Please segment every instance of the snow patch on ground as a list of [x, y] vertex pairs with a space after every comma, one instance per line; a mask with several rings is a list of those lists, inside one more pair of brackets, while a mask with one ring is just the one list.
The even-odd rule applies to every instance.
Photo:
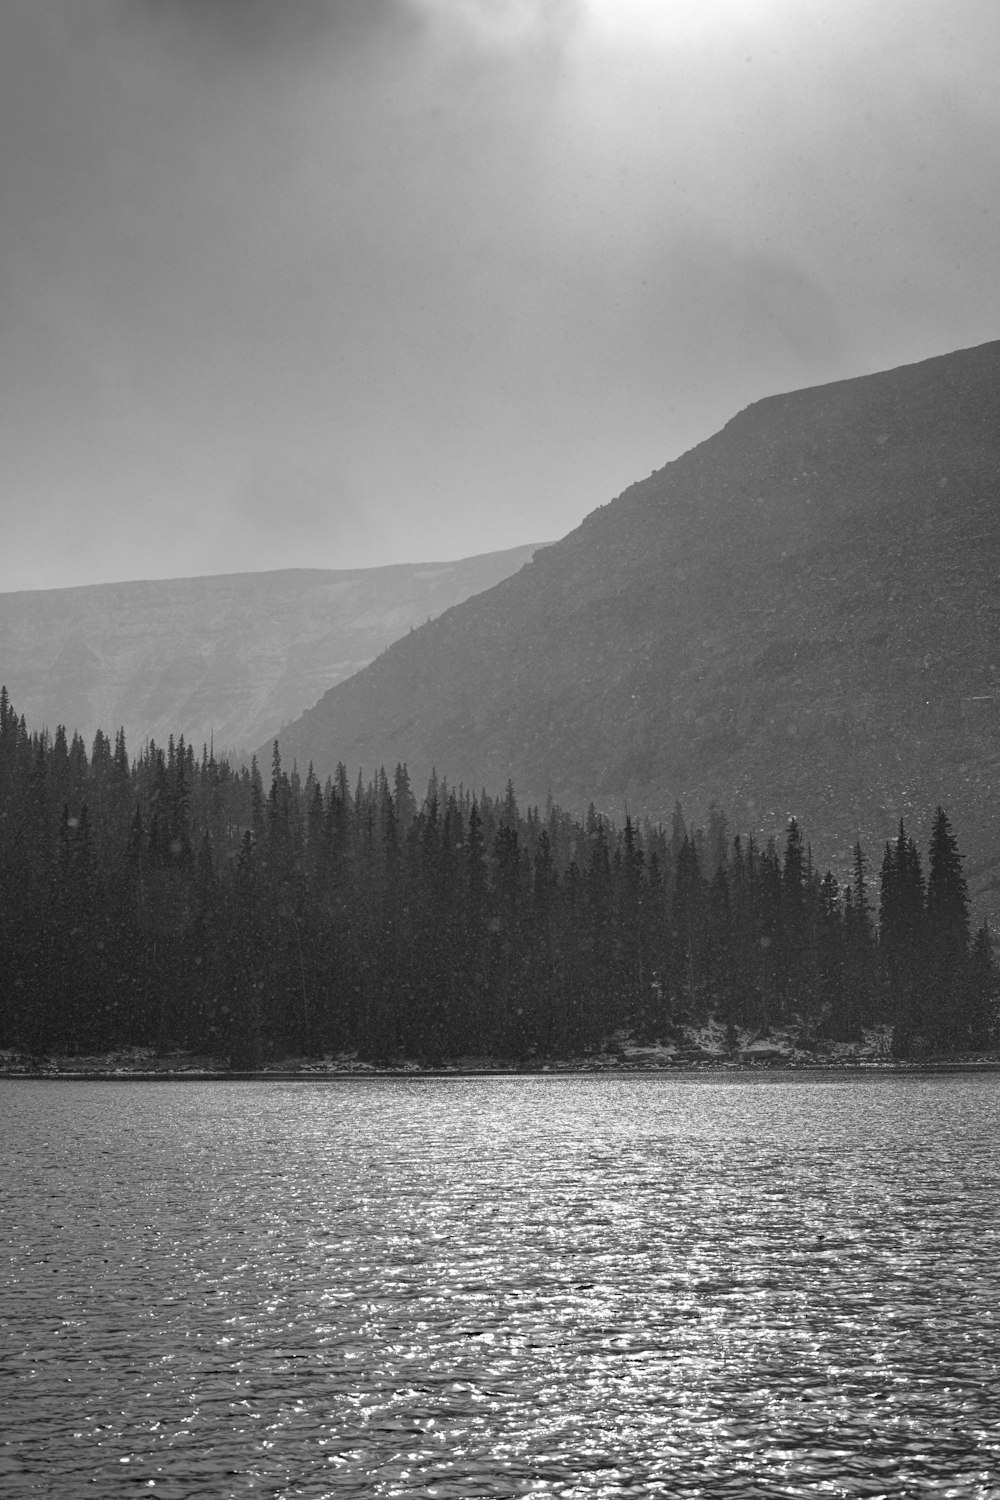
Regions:
[[868, 1028], [858, 1039], [839, 1041], [810, 1037], [801, 1026], [789, 1026], [762, 1032], [729, 1027], [715, 1020], [672, 1029], [670, 1039], [638, 1042], [626, 1031], [611, 1037], [601, 1051], [565, 1059], [537, 1057], [514, 1059], [471, 1054], [434, 1062], [399, 1058], [375, 1061], [344, 1052], [305, 1057], [291, 1055], [273, 1056], [257, 1066], [232, 1066], [227, 1058], [181, 1051], [159, 1053], [153, 1048], [128, 1048], [99, 1054], [35, 1056], [19, 1049], [0, 1049], [0, 1076], [108, 1078], [121, 1077], [220, 1078], [230, 1076], [263, 1078], [433, 1075], [480, 1076], [517, 1073], [644, 1072], [733, 1069], [861, 1068], [1000, 1067], [1000, 1052], [958, 1057], [925, 1057], [906, 1065], [891, 1057], [891, 1027]]

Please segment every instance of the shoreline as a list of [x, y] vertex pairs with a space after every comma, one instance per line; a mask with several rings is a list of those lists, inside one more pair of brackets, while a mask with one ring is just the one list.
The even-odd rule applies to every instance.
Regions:
[[863, 1076], [1000, 1072], [1000, 1049], [946, 1053], [927, 1048], [905, 1059], [891, 1055], [891, 1031], [885, 1027], [870, 1028], [854, 1041], [818, 1041], [803, 1046], [799, 1027], [781, 1027], [762, 1033], [745, 1032], [730, 1039], [719, 1022], [711, 1020], [700, 1026], [684, 1026], [682, 1035], [669, 1042], [640, 1043], [622, 1033], [598, 1049], [569, 1057], [531, 1056], [521, 1059], [496, 1054], [464, 1052], [431, 1063], [397, 1055], [374, 1063], [352, 1051], [300, 1053], [269, 1046], [237, 1056], [174, 1046], [131, 1046], [73, 1053], [31, 1051], [18, 1047], [0, 1048], [0, 1077], [68, 1081], [354, 1082], [364, 1080], [543, 1077], [730, 1077]]
[[631, 1064], [620, 1062], [571, 1062], [534, 1066], [498, 1063], [494, 1066], [421, 1067], [413, 1064], [396, 1067], [277, 1067], [250, 1069], [214, 1067], [0, 1067], [0, 1080], [146, 1083], [169, 1082], [303, 1082], [322, 1083], [438, 1079], [539, 1078], [580, 1077], [703, 1077], [780, 1078], [810, 1076], [873, 1077], [884, 1076], [1000, 1073], [1000, 1058], [986, 1057], [976, 1059], [868, 1060], [770, 1061], [758, 1063], [710, 1059], [672, 1064]]

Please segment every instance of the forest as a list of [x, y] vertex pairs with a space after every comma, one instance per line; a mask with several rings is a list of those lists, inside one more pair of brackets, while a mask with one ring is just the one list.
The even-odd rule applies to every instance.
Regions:
[[270, 1056], [352, 1053], [376, 1063], [489, 1056], [523, 1062], [584, 1057], [626, 1034], [640, 1042], [677, 1039], [679, 1027], [713, 1017], [735, 1034], [794, 1023], [803, 1043], [856, 1038], [869, 1026], [891, 1026], [896, 1057], [975, 1053], [999, 1040], [997, 971], [986, 926], [973, 933], [961, 854], [944, 810], [934, 813], [927, 865], [903, 825], [883, 850], [877, 878], [859, 844], [847, 880], [820, 873], [802, 831], [791, 819], [781, 846], [731, 834], [724, 813], [712, 806], [703, 827], [687, 827], [679, 807], [669, 827], [626, 819], [620, 828], [591, 808], [581, 820], [554, 806], [519, 808], [513, 785], [497, 798], [431, 777], [423, 797], [415, 795], [405, 765], [352, 781], [343, 765], [326, 783], [283, 766], [276, 741], [269, 778], [172, 738], [130, 758], [121, 731], [112, 742], [99, 730], [90, 752], [78, 734], [30, 730], [0, 691], [0, 1047], [42, 1055], [141, 1047], [192, 1049], [249, 1068]]

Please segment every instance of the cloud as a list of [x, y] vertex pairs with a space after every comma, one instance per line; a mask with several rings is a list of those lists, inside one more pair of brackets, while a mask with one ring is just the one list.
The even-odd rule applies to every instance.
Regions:
[[[467, 553], [567, 530], [583, 513], [711, 431], [754, 397], [972, 344], [1000, 333], [1000, 100], [993, 81], [1000, 11], [993, 1], [745, 0], [314, 0], [14, 0], [0, 7], [0, 187], [4, 205], [0, 289], [0, 481], [25, 518], [19, 541], [7, 530], [0, 587], [41, 576], [30, 537], [54, 579], [221, 566], [227, 531], [241, 530], [240, 567], [293, 556], [293, 537], [323, 537], [350, 564]], [[269, 533], [254, 496], [286, 496], [286, 533]]]
[[542, 48], [562, 48], [585, 22], [585, 12], [582, 0], [411, 0], [414, 9], [432, 24], [432, 45], [510, 56]]
[[380, 0], [360, 4], [355, 0], [116, 0], [115, 22], [127, 32], [145, 28], [156, 41], [199, 51], [205, 59], [237, 61], [265, 53], [271, 59], [284, 53], [299, 54], [333, 40], [338, 47], [350, 49], [376, 42], [412, 21], [412, 9], [407, 0]]

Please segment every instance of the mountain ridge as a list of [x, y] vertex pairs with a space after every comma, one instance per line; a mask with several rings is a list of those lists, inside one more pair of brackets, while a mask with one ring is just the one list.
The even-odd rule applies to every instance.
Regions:
[[524, 564], [534, 549], [528, 546], [453, 561], [387, 565], [376, 569], [290, 569], [157, 580], [137, 580], [0, 594], [0, 673], [13, 699], [33, 724], [76, 729], [89, 741], [98, 727], [111, 735], [123, 724], [128, 744], [180, 734], [198, 746], [214, 738], [216, 749], [241, 750], [278, 731], [336, 681], [361, 667], [407, 630]]
[[592, 798], [607, 810], [666, 818], [677, 800], [696, 814], [716, 800], [736, 825], [771, 833], [793, 813], [831, 858], [844, 858], [854, 837], [866, 838], [873, 859], [900, 816], [920, 824], [941, 800], [980, 868], [1000, 858], [1000, 829], [991, 791], [1000, 779], [1000, 533], [996, 514], [1000, 473], [1000, 341], [891, 370], [764, 398], [737, 414], [715, 434], [587, 516], [567, 537], [538, 551], [527, 568], [413, 633], [360, 673], [338, 685], [282, 734], [282, 753], [325, 774], [336, 760], [371, 770], [405, 759], [417, 780], [433, 767], [453, 780], [497, 790], [510, 778], [522, 799], [578, 807]]

